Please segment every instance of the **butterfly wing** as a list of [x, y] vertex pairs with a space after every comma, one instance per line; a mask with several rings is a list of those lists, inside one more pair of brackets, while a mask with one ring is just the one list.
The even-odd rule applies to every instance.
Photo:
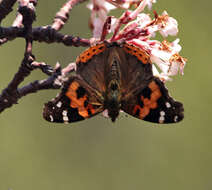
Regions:
[[139, 89], [143, 88], [148, 85], [148, 83], [152, 80], [153, 76], [152, 69], [152, 64], [150, 63], [150, 59], [148, 54], [144, 51], [137, 47], [129, 44], [128, 43], [124, 43], [122, 48], [118, 48], [121, 61], [120, 67], [121, 71], [121, 80], [122, 92], [124, 96], [127, 96], [137, 89]]
[[155, 123], [174, 123], [178, 122], [182, 120], [184, 116], [183, 111], [184, 111], [183, 106], [181, 103], [174, 100], [169, 96], [168, 91], [162, 82], [158, 78], [154, 77], [152, 81], [143, 89], [134, 94], [131, 95], [129, 99], [123, 102], [122, 106], [122, 110], [131, 115], [137, 118], [147, 121]]
[[104, 43], [101, 43], [89, 48], [80, 54], [80, 55], [77, 59], [76, 63], [77, 65], [77, 69], [76, 73], [82, 77], [88, 84], [97, 90], [101, 93], [103, 93], [106, 91], [105, 80], [105, 66], [107, 61], [108, 49]]
[[61, 92], [56, 98], [49, 102], [45, 104], [43, 113], [43, 117], [48, 121], [53, 122], [64, 123], [68, 123], [83, 120], [87, 118], [89, 118], [103, 111], [103, 107], [101, 98], [99, 93], [91, 87], [83, 80], [80, 77], [76, 76], [71, 76], [67, 82], [65, 82], [64, 86]]

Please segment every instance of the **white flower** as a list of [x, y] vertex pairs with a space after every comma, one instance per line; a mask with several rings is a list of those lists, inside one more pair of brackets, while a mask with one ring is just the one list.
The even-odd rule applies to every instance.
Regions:
[[136, 20], [134, 21], [129, 22], [124, 28], [121, 32], [120, 30], [121, 33], [123, 31], [124, 32], [132, 30], [136, 28], [136, 27], [140, 28], [144, 28], [146, 26], [150, 23], [151, 23], [152, 20], [149, 15], [148, 15], [144, 13], [140, 13], [142, 14], [138, 14]]
[[165, 10], [162, 15], [162, 17], [161, 15], [158, 19], [162, 20], [160, 21], [162, 22], [158, 25], [160, 28], [160, 33], [163, 37], [167, 37], [169, 35], [173, 36], [177, 35], [178, 31], [178, 24], [176, 20], [172, 17], [169, 17], [168, 13]]
[[[131, 43], [139, 47], [145, 51], [149, 53], [151, 62], [153, 63], [153, 73], [154, 75], [159, 77], [164, 80], [170, 80], [169, 76], [177, 75], [179, 71], [182, 75], [183, 74], [183, 70], [186, 63], [186, 59], [182, 58], [179, 54], [181, 47], [178, 43], [179, 43], [179, 39], [177, 39], [171, 43], [170, 43], [166, 41], [161, 42], [156, 40], [142, 39], [134, 39], [127, 42]], [[157, 68], [159, 68], [160, 72], [159, 72]]]
[[[108, 2], [119, 8], [128, 9], [133, 5], [137, 6], [144, 0], [105, 0]], [[150, 5], [152, 1], [155, 1], [153, 0], [148, 0], [150, 3]]]
[[115, 7], [109, 3], [104, 0], [92, 0], [90, 4], [87, 5], [87, 6], [91, 11], [91, 15], [90, 24], [93, 31], [93, 37], [96, 38], [100, 38], [102, 32], [103, 26], [107, 18], [107, 14], [108, 14], [110, 10], [117, 8]]
[[[109, 42], [121, 40], [133, 44], [137, 46], [148, 53], [151, 61], [153, 65], [152, 69], [154, 75], [160, 77], [162, 81], [170, 80], [170, 77], [179, 73], [183, 74], [183, 70], [186, 63], [186, 59], [180, 56], [179, 53], [181, 51], [181, 47], [179, 44], [179, 39], [177, 39], [171, 43], [165, 40], [162, 42], [153, 39], [158, 31], [163, 37], [167, 37], [169, 35], [177, 35], [178, 31], [178, 24], [176, 20], [168, 15], [169, 14], [165, 11], [160, 15], [154, 12], [156, 18], [151, 19], [150, 15], [143, 12], [146, 6], [151, 9], [153, 3], [157, 0], [92, 0], [92, 5], [89, 6], [92, 11], [91, 16], [91, 22], [93, 26], [93, 39], [105, 40], [107, 34], [112, 32], [112, 37], [108, 39]], [[111, 17], [107, 16], [110, 10], [119, 7], [124, 8], [130, 8], [134, 3], [137, 7], [134, 11], [126, 10], [119, 18]], [[120, 28], [124, 25], [123, 29]]]
[[179, 43], [179, 39], [176, 39], [174, 42], [170, 43], [169, 43], [166, 41], [163, 42], [160, 47], [158, 47], [152, 48], [151, 54], [150, 58], [152, 62], [156, 64], [160, 69], [162, 71], [162, 75], [168, 77], [168, 76], [172, 76], [178, 74], [179, 69], [180, 71], [180, 73], [183, 74], [183, 69], [185, 65], [186, 61], [186, 59], [182, 58], [179, 54], [180, 49], [181, 51], [181, 46], [177, 43]]
[[93, 19], [93, 23], [92, 23], [94, 28], [93, 29], [93, 38], [97, 38], [97, 39], [101, 37], [103, 27], [104, 23], [105, 22], [100, 19], [101, 18], [96, 17], [94, 18]]
[[87, 5], [87, 9], [88, 8], [91, 10], [93, 10], [95, 6], [97, 7], [101, 7], [99, 8], [106, 10], [104, 11], [109, 12], [111, 10], [115, 9], [116, 7], [110, 3], [109, 3], [105, 0], [91, 0], [91, 2]]
[[152, 8], [152, 4], [157, 2], [155, 1], [157, 0], [148, 0], [147, 5], [149, 10], [153, 9]]

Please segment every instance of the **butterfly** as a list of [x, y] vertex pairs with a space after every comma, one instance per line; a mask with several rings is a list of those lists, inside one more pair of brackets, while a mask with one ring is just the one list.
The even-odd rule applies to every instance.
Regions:
[[125, 42], [120, 43], [116, 42], [103, 42], [89, 48], [80, 54], [76, 61], [77, 69], [75, 75], [70, 76], [68, 80], [64, 83], [63, 87], [59, 95], [51, 101], [45, 104], [43, 112], [43, 116], [48, 122], [69, 123], [83, 120], [94, 116], [106, 110], [107, 110], [109, 116], [114, 123], [117, 118], [121, 109], [122, 110], [133, 117], [143, 120], [155, 123], [175, 123], [180, 121], [184, 118], [183, 110], [184, 112], [183, 105], [169, 96], [168, 91], [163, 82], [158, 78], [153, 75], [150, 57], [148, 53], [136, 46]]

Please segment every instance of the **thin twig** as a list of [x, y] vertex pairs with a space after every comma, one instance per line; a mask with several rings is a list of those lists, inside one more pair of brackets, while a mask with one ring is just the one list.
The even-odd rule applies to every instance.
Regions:
[[64, 25], [67, 21], [69, 17], [69, 13], [72, 9], [73, 7], [79, 3], [81, 3], [86, 1], [88, 0], [71, 0], [67, 1], [56, 15], [53, 22], [52, 27], [54, 29], [57, 31], [61, 30]]
[[[37, 91], [51, 89], [60, 89], [63, 83], [66, 79], [67, 74], [71, 73], [71, 72], [75, 71], [76, 66], [75, 63], [72, 63], [68, 65], [68, 66], [61, 70], [61, 68], [59, 64], [57, 64], [52, 75], [47, 78], [48, 79], [41, 80], [37, 80], [22, 87], [17, 89], [18, 90], [14, 91], [9, 90], [9, 86], [6, 88], [0, 96], [0, 113], [5, 110], [5, 109], [10, 107], [14, 104], [17, 104], [18, 100], [24, 96], [28, 95], [32, 93], [36, 93]], [[14, 90], [14, 86], [11, 86], [10, 84], [10, 88]], [[17, 85], [16, 82], [14, 85]], [[14, 80], [13, 83], [15, 82]]]

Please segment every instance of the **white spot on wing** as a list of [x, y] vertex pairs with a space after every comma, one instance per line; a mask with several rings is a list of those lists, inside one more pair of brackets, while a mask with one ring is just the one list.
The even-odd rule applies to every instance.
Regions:
[[163, 116], [162, 115], [159, 119], [159, 123], [164, 123], [165, 117]]
[[67, 116], [67, 110], [63, 110], [62, 114], [63, 116]]
[[67, 110], [63, 110], [62, 115], [63, 115], [63, 119], [64, 123], [68, 123], [69, 119], [67, 115], [68, 111], [67, 113]]
[[59, 101], [56, 106], [59, 108], [62, 106], [62, 103], [63, 102]]
[[178, 120], [178, 118], [177, 114], [174, 118], [174, 122], [177, 122]]
[[161, 111], [160, 114], [161, 116], [165, 116], [165, 112], [163, 111]]
[[52, 121], [53, 123], [54, 119], [52, 115], [51, 115], [49, 115], [51, 123]]
[[171, 107], [171, 104], [168, 102], [166, 102], [166, 107], [169, 108]]
[[69, 118], [67, 116], [63, 116], [63, 118], [64, 122], [70, 121], [69, 120]]

